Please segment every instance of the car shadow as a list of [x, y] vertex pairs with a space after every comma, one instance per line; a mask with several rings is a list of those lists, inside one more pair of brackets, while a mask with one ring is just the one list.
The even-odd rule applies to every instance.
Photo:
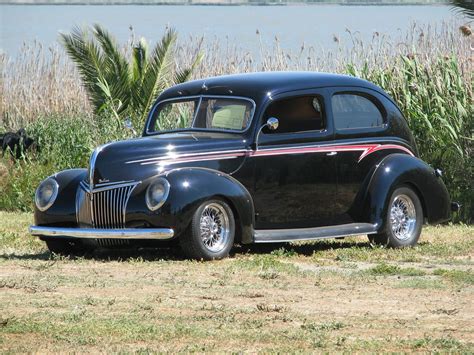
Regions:
[[[147, 248], [111, 249], [99, 249], [79, 254], [64, 256], [60, 256], [47, 251], [21, 254], [17, 253], [0, 254], [0, 260], [41, 260], [45, 261], [52, 260], [58, 260], [62, 258], [67, 258], [71, 260], [79, 260], [114, 261], [124, 262], [137, 261], [181, 261], [186, 260], [178, 246], [173, 247]], [[276, 251], [283, 254], [287, 252], [298, 255], [305, 256], [310, 256], [317, 252], [329, 250], [337, 250], [355, 248], [361, 248], [372, 249], [371, 243], [355, 240], [337, 240], [329, 243], [325, 241], [301, 244], [279, 243], [258, 244], [246, 245], [235, 245], [230, 252], [230, 258], [237, 258], [244, 255], [254, 255], [269, 254]]]
[[348, 249], [357, 247], [371, 249], [373, 248], [369, 242], [353, 241], [344, 241], [342, 240], [329, 243], [323, 241], [301, 244], [279, 243], [272, 243], [245, 245], [234, 248], [231, 254], [237, 256], [240, 254], [266, 254], [278, 251], [282, 253], [290, 252], [293, 254], [304, 256], [310, 256], [317, 252], [329, 250]]

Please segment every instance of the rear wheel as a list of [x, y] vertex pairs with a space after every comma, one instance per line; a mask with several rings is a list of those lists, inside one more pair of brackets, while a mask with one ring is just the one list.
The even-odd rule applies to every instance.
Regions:
[[208, 260], [219, 259], [227, 257], [233, 245], [235, 233], [235, 222], [232, 210], [227, 203], [221, 200], [216, 199], [203, 202], [194, 213], [189, 229], [184, 235], [180, 236], [180, 244], [183, 251], [190, 258], [201, 260]]
[[370, 235], [369, 238], [372, 244], [392, 247], [396, 248], [415, 246], [421, 233], [423, 221], [423, 212], [420, 200], [415, 192], [410, 187], [402, 186], [394, 190], [392, 194], [387, 212], [385, 227], [381, 234]]

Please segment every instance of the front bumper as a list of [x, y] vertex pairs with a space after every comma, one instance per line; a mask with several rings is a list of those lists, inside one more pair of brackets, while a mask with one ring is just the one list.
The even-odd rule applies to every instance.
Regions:
[[45, 226], [30, 226], [29, 230], [31, 235], [38, 236], [62, 238], [60, 237], [87, 239], [136, 239], [159, 240], [167, 240], [173, 238], [174, 234], [174, 230], [169, 228], [149, 229], [136, 229], [132, 228], [128, 229], [102, 229], [80, 228], [47, 227]]

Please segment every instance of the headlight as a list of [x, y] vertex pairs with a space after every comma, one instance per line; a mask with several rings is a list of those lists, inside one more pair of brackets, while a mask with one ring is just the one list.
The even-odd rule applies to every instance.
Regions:
[[59, 188], [58, 184], [54, 178], [48, 178], [42, 182], [37, 189], [35, 195], [35, 203], [37, 208], [41, 211], [46, 211], [55, 201], [58, 194], [58, 188]]
[[168, 196], [170, 188], [169, 182], [163, 178], [159, 178], [151, 183], [146, 192], [146, 203], [148, 208], [152, 211], [159, 209], [165, 202]]

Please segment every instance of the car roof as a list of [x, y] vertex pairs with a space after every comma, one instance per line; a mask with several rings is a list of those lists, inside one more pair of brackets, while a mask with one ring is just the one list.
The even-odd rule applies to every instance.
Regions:
[[185, 83], [176, 85], [164, 91], [158, 99], [158, 101], [182, 96], [211, 95], [241, 96], [250, 98], [258, 103], [267, 96], [271, 96], [290, 91], [332, 86], [351, 86], [367, 88], [374, 90], [388, 97], [388, 95], [379, 87], [365, 80], [346, 75], [315, 72], [258, 72], [256, 73], [250, 73], [219, 76], [190, 81]]

